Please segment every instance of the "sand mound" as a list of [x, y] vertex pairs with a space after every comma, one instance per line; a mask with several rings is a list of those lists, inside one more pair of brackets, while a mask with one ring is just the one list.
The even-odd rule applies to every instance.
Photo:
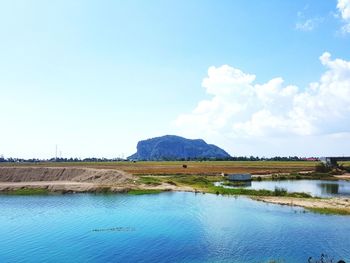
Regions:
[[0, 182], [21, 182], [54, 181], [61, 181], [84, 182], [103, 184], [118, 184], [127, 182], [133, 180], [133, 176], [120, 170], [110, 169], [77, 168], [73, 167], [0, 167]]

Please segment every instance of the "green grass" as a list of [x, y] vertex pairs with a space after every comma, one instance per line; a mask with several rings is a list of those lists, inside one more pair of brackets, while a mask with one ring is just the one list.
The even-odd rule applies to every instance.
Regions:
[[350, 215], [350, 211], [345, 209], [337, 208], [305, 208], [308, 210], [316, 213], [328, 215]]
[[182, 184], [187, 185], [192, 185], [205, 186], [210, 185], [214, 182], [220, 181], [223, 180], [223, 176], [194, 175], [174, 175], [170, 176], [160, 176], [156, 178], [158, 178], [162, 181], [168, 181], [174, 182], [180, 185]]
[[49, 190], [40, 188], [27, 188], [25, 189], [19, 189], [7, 191], [2, 193], [9, 195], [48, 195], [50, 193]]
[[143, 176], [139, 177], [139, 182], [144, 184], [151, 185], [160, 185], [162, 184], [161, 180], [155, 177], [149, 176]]
[[306, 193], [300, 192], [294, 192], [290, 193], [286, 191], [283, 189], [276, 189], [273, 191], [267, 190], [261, 189], [263, 190], [259, 190], [240, 188], [230, 188], [218, 187], [214, 186], [208, 188], [208, 192], [211, 193], [225, 195], [237, 195], [258, 196], [282, 196], [286, 197], [303, 198], [313, 198], [312, 196]]
[[158, 194], [164, 192], [164, 190], [152, 189], [132, 189], [134, 190], [129, 190], [127, 193], [130, 195], [136, 195], [153, 194]]

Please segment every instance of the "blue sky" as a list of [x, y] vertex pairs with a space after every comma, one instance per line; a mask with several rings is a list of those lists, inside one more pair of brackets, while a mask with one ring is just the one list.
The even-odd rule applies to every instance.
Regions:
[[[223, 103], [239, 106], [237, 101], [256, 101], [256, 95], [240, 96], [237, 85], [230, 86], [230, 96], [222, 95], [217, 88], [218, 82], [211, 82], [210, 87], [203, 87], [203, 80], [208, 77], [208, 69], [213, 66], [218, 69], [211, 78], [217, 79], [215, 74], [220, 74], [223, 65], [229, 66], [225, 72], [233, 78], [232, 69], [239, 69], [242, 73], [256, 76], [251, 85], [262, 85], [276, 78], [284, 78], [282, 89], [290, 85], [298, 85], [298, 92], [286, 99], [288, 103], [294, 104], [312, 82], [321, 82], [321, 78], [331, 67], [335, 76], [338, 68], [321, 63], [319, 57], [327, 51], [331, 54], [330, 63], [337, 58], [345, 62], [350, 60], [350, 35], [346, 27], [350, 22], [347, 11], [350, 4], [347, 0], [309, 1], [249, 0], [239, 1], [20, 1], [0, 1], [0, 107], [2, 123], [0, 131], [0, 153], [7, 157], [33, 157], [48, 158], [54, 156], [56, 143], [63, 157], [115, 157], [126, 156], [135, 152], [137, 140], [167, 134], [177, 134], [192, 138], [204, 138], [207, 142], [218, 144], [233, 155], [300, 155], [349, 154], [350, 123], [346, 117], [350, 112], [346, 106], [332, 115], [338, 116], [332, 125], [337, 128], [330, 130], [324, 129], [327, 123], [324, 117], [318, 115], [304, 121], [310, 129], [300, 132], [300, 127], [288, 126], [294, 133], [286, 132], [286, 126], [283, 130], [280, 123], [292, 121], [288, 118], [298, 110], [292, 105], [282, 114], [273, 113], [279, 105], [262, 103], [261, 96], [255, 104], [263, 105], [251, 112], [252, 106], [223, 118], [221, 128], [214, 128], [214, 120], [226, 115], [227, 110], [220, 98], [231, 98]], [[269, 111], [272, 115], [257, 114], [276, 124], [271, 128], [280, 131], [276, 134], [257, 127], [255, 133], [242, 133], [242, 127], [246, 127], [256, 114]], [[212, 113], [207, 107], [204, 114], [196, 114], [196, 108], [203, 102], [213, 103], [216, 97], [220, 110]], [[345, 65], [343, 84], [350, 83], [350, 73]], [[342, 99], [350, 87], [336, 92]], [[199, 118], [206, 123], [201, 126], [193, 126]], [[251, 91], [258, 94], [258, 87], [253, 86]], [[310, 107], [301, 111], [307, 115]], [[346, 100], [339, 105], [348, 105]]]

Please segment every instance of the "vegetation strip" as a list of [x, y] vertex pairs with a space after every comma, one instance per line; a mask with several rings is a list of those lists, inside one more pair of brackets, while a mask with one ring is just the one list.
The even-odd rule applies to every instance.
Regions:
[[340, 208], [325, 208], [327, 207], [322, 208], [308, 207], [304, 207], [308, 210], [317, 213], [321, 214], [334, 215], [350, 215], [350, 210], [348, 210]]
[[12, 195], [47, 195], [51, 193], [48, 189], [38, 188], [20, 188], [22, 189], [18, 189], [6, 191], [0, 192], [1, 194]]
[[158, 194], [165, 191], [166, 190], [150, 189], [132, 189], [134, 190], [129, 190], [127, 193], [130, 195], [136, 195], [153, 194]]

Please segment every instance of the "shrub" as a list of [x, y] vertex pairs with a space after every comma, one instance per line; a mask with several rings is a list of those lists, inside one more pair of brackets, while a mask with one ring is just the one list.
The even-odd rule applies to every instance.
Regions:
[[316, 165], [315, 168], [315, 172], [320, 173], [326, 173], [330, 172], [331, 169], [323, 163], [320, 163]]
[[274, 194], [276, 196], [286, 196], [287, 192], [287, 189], [278, 187], [275, 187]]
[[172, 181], [168, 180], [170, 181], [166, 181], [167, 184], [168, 182], [168, 184], [176, 186], [177, 185], [176, 182]]

